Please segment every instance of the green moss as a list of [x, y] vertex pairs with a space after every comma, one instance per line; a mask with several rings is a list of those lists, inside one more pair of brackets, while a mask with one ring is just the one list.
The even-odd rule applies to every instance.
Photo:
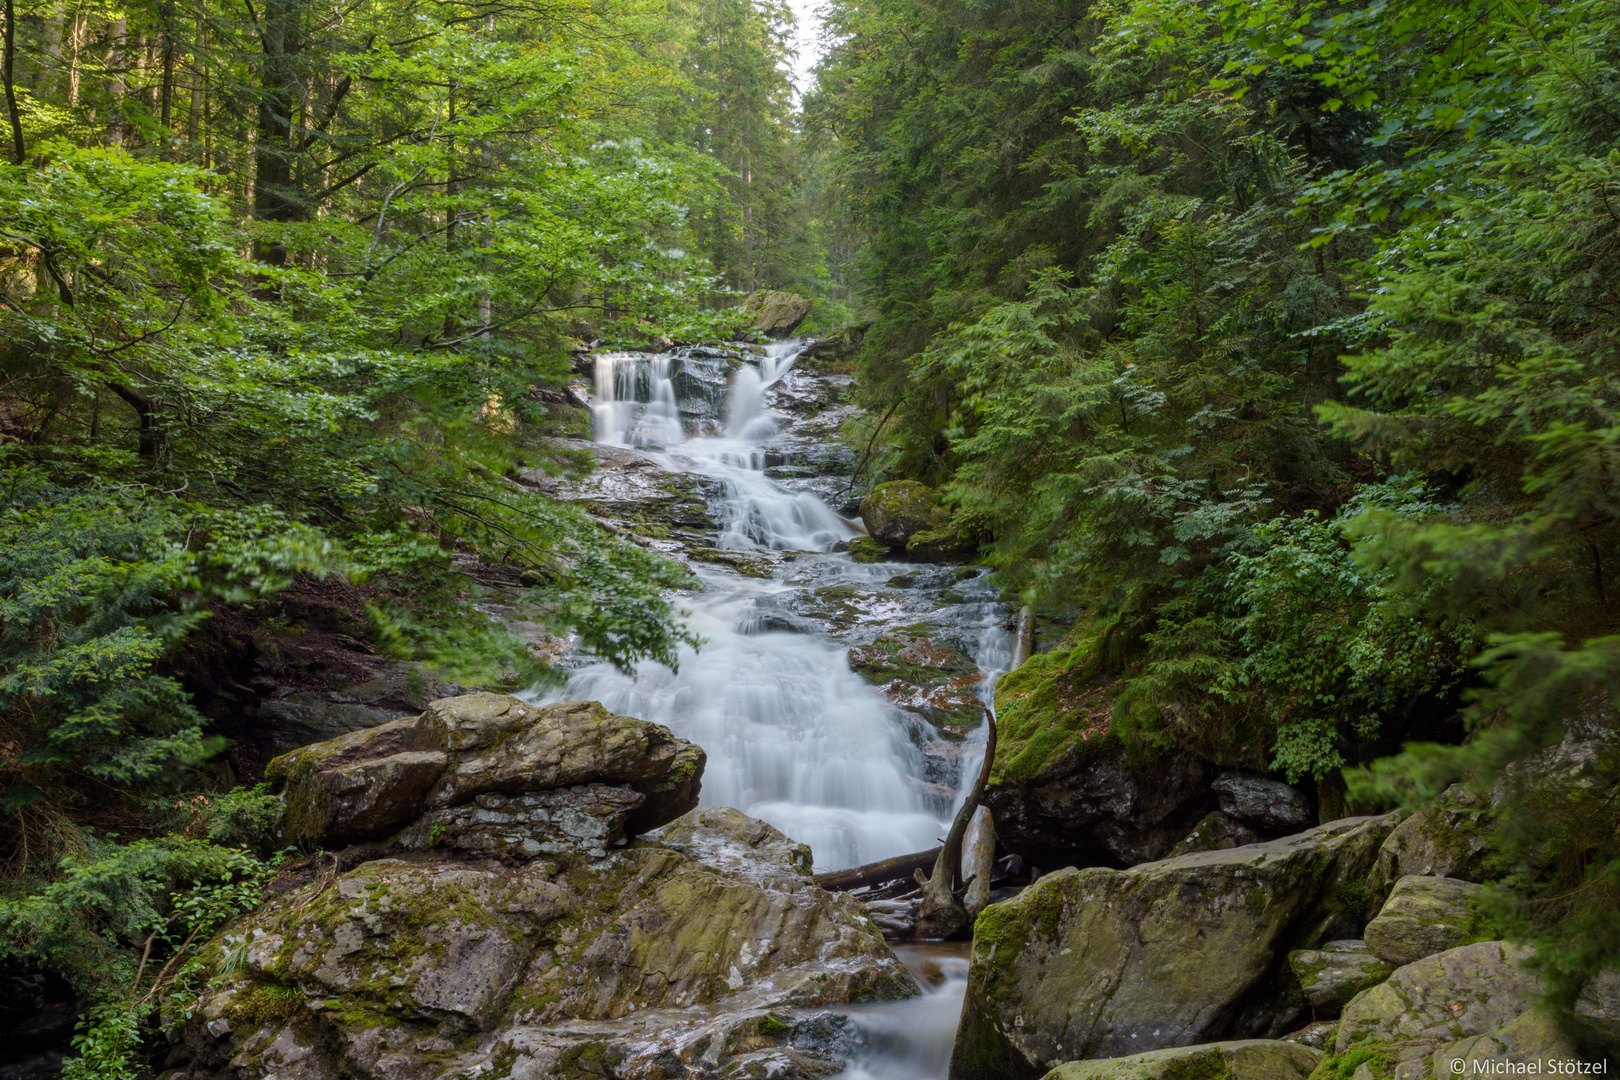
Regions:
[[1032, 656], [1022, 666], [999, 679], [996, 689], [998, 745], [990, 782], [998, 784], [1026, 783], [1075, 744], [1100, 743], [1110, 732], [1116, 682], [1109, 679], [1097, 661], [1096, 639], [1078, 626], [1061, 648]]
[[873, 563], [886, 560], [892, 557], [891, 550], [878, 541], [868, 536], [856, 536], [848, 542], [848, 549], [853, 561], [860, 563]]
[[1333, 910], [1341, 911], [1363, 922], [1372, 914], [1373, 898], [1364, 879], [1343, 881], [1330, 891], [1328, 902]]
[[1203, 1055], [1192, 1056], [1174, 1061], [1161, 1073], [1161, 1080], [1230, 1080], [1230, 1075], [1220, 1052], [1211, 1052]]
[[303, 995], [294, 987], [274, 984], [256, 986], [239, 997], [230, 1010], [231, 1020], [246, 1025], [255, 1025], [271, 1022], [288, 1022], [305, 1010]]
[[561, 1055], [555, 1075], [558, 1080], [596, 1080], [613, 1075], [613, 1067], [618, 1064], [617, 1055], [611, 1053], [602, 1045], [593, 1043], [569, 1048]]
[[784, 1040], [791, 1037], [793, 1030], [791, 1025], [772, 1015], [767, 1014], [759, 1018], [757, 1028], [759, 1035], [778, 1040]]
[[1350, 1080], [1357, 1069], [1366, 1064], [1375, 1078], [1387, 1076], [1393, 1069], [1398, 1060], [1392, 1048], [1385, 1044], [1364, 1042], [1351, 1047], [1342, 1055], [1329, 1055], [1323, 1058], [1308, 1080]]

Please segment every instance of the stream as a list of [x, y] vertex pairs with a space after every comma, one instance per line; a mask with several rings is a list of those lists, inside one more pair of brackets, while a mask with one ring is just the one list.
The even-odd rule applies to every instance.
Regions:
[[[859, 564], [840, 548], [859, 532], [842, 497], [854, 462], [836, 438], [837, 425], [850, 416], [849, 377], [801, 371], [794, 366], [803, 342], [781, 342], [740, 357], [715, 347], [595, 356], [591, 398], [600, 474], [568, 495], [633, 519], [642, 505], [673, 490], [707, 512], [678, 511], [654, 545], [689, 562], [703, 585], [679, 598], [686, 625], [705, 640], [700, 650], [683, 649], [678, 672], [646, 662], [628, 676], [603, 663], [584, 663], [546, 700], [595, 699], [614, 712], [660, 723], [707, 751], [702, 802], [735, 807], [812, 846], [817, 873], [931, 848], [942, 838], [962, 796], [962, 778], [975, 775], [983, 758], [984, 727], [941, 720], [941, 690], [876, 685], [851, 669], [851, 650], [921, 637], [934, 649], [968, 658], [976, 673], [956, 678], [954, 691], [985, 699], [1011, 656], [1008, 612], [983, 569], [894, 562]], [[897, 951], [926, 991], [917, 999], [848, 1009], [866, 1044], [844, 1075], [858, 1080], [931, 1080], [945, 1077], [965, 985], [966, 945], [898, 945]]]

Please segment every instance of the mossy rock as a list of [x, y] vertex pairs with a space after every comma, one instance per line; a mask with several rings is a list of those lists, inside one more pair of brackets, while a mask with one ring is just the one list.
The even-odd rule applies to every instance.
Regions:
[[1477, 906], [1483, 886], [1450, 878], [1412, 875], [1399, 879], [1379, 912], [1366, 926], [1365, 939], [1373, 953], [1397, 967], [1452, 948], [1494, 936], [1484, 928]]
[[274, 890], [263, 907], [232, 926], [199, 952], [201, 998], [164, 1004], [174, 1048], [168, 1067], [204, 1077], [221, 1061], [266, 1062], [300, 1076], [370, 1076], [380, 1051], [392, 1055], [391, 1075], [656, 1076], [673, 1061], [683, 1074], [755, 1076], [756, 1066], [778, 1076], [831, 1074], [841, 1062], [838, 1040], [800, 1038], [817, 1022], [796, 1010], [913, 996], [919, 989], [855, 899], [822, 889], [811, 875], [812, 852], [764, 823], [727, 808], [702, 808], [667, 827], [672, 846], [641, 840], [595, 860], [574, 855], [516, 866], [423, 854], [367, 862], [344, 873], [314, 873], [294, 887]]
[[860, 563], [877, 563], [893, 558], [894, 554], [889, 548], [869, 536], [857, 536], [848, 541], [847, 547], [853, 561]]
[[931, 722], [949, 738], [961, 738], [983, 721], [983, 705], [976, 692], [983, 678], [976, 664], [962, 652], [937, 644], [926, 627], [900, 628], [881, 635], [868, 645], [853, 647], [848, 654], [852, 670], [883, 690], [886, 699]]
[[1045, 1080], [1303, 1080], [1311, 1074], [1322, 1056], [1321, 1052], [1296, 1043], [1273, 1040], [1240, 1040], [1158, 1050], [1119, 1058], [1071, 1062], [1057, 1067], [1047, 1074]]
[[744, 310], [754, 317], [754, 326], [769, 337], [784, 338], [791, 336], [809, 314], [813, 306], [813, 301], [798, 294], [777, 290], [757, 290], [746, 297], [742, 305]]
[[1438, 876], [1473, 882], [1486, 881], [1494, 818], [1490, 798], [1458, 783], [1411, 814], [1386, 841], [1368, 884], [1377, 902], [1382, 903], [1398, 879], [1413, 875]]
[[949, 522], [950, 514], [941, 503], [937, 491], [916, 481], [902, 480], [877, 485], [867, 494], [860, 505], [862, 519], [872, 539], [893, 548], [904, 549], [915, 535], [942, 529]]
[[989, 906], [975, 922], [967, 993], [952, 1068], [953, 1080], [1011, 1080], [1039, 1075], [1058, 1062], [1104, 1057], [1250, 1033], [1235, 1027], [1269, 1025], [1286, 1017], [1254, 1016], [1251, 1003], [1264, 997], [1278, 954], [1318, 918], [1317, 901], [1336, 881], [1363, 877], [1396, 818], [1347, 819], [1285, 839], [1228, 850], [1200, 853], [1120, 870], [1068, 868], [1043, 877], [1014, 899]]
[[1387, 979], [1394, 969], [1390, 964], [1370, 952], [1363, 940], [1348, 940], [1328, 943], [1317, 949], [1295, 950], [1289, 954], [1289, 963], [1317, 1017], [1335, 1016], [1359, 993]]

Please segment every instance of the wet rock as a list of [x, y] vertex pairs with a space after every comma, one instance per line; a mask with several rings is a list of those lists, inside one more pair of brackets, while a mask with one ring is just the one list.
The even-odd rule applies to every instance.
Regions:
[[729, 1076], [818, 1077], [837, 1071], [852, 1045], [843, 1018], [793, 1011], [847, 1002], [909, 996], [918, 990], [853, 898], [820, 889], [809, 874], [810, 852], [765, 824], [730, 809], [703, 808], [667, 826], [669, 844], [640, 840], [597, 859], [569, 850], [554, 860], [509, 864], [451, 859], [426, 853], [367, 862], [333, 879], [321, 874], [286, 892], [204, 948], [200, 956], [212, 979], [189, 1019], [171, 1009], [173, 1080], [453, 1076], [668, 1078]]
[[1396, 967], [1479, 939], [1479, 917], [1475, 907], [1483, 886], [1450, 878], [1414, 876], [1399, 879], [1376, 917], [1366, 925], [1366, 942], [1374, 954]]
[[[291, 836], [330, 845], [382, 838], [428, 811], [461, 807], [484, 795], [525, 796], [581, 785], [610, 784], [641, 797], [620, 822], [633, 833], [655, 828], [695, 806], [705, 757], [701, 749], [675, 737], [662, 726], [614, 715], [592, 702], [563, 702], [541, 708], [505, 695], [478, 693], [435, 701], [421, 715], [304, 748], [272, 761], [266, 777], [286, 785], [284, 827]], [[415, 843], [430, 843], [433, 828], [438, 827], [464, 847], [480, 819], [470, 810], [429, 823], [427, 837], [413, 837]], [[514, 812], [482, 807], [498, 836], [513, 836]], [[582, 804], [567, 812], [556, 797], [546, 805], [524, 808], [537, 814], [585, 812]], [[529, 837], [539, 843], [557, 843], [567, 831]]]
[[793, 840], [770, 825], [728, 807], [699, 807], [660, 831], [657, 840], [668, 848], [681, 852], [713, 870], [741, 880], [763, 883], [774, 878], [813, 878], [813, 858], [810, 846]]
[[523, 483], [554, 498], [580, 506], [598, 516], [618, 523], [635, 533], [655, 539], [677, 538], [702, 546], [712, 546], [720, 528], [710, 510], [711, 499], [716, 495], [716, 483], [698, 474], [670, 472], [651, 458], [632, 450], [581, 441], [558, 446], [591, 454], [596, 464], [589, 476], [556, 476], [539, 469], [521, 469], [517, 475]]
[[846, 548], [855, 562], [862, 563], [874, 563], [893, 558], [893, 552], [878, 541], [869, 536], [856, 536], [849, 540]]
[[1327, 1017], [1335, 1016], [1360, 992], [1383, 981], [1394, 971], [1393, 966], [1372, 953], [1364, 940], [1353, 939], [1330, 942], [1315, 950], [1296, 950], [1289, 954], [1289, 963], [1316, 1015]]
[[1172, 858], [1180, 855], [1213, 850], [1224, 850], [1257, 842], [1261, 838], [1253, 830], [1222, 811], [1214, 811], [1204, 817], [1190, 833], [1173, 847], [1167, 855]]
[[1278, 780], [1242, 773], [1228, 772], [1222, 774], [1212, 786], [1220, 801], [1222, 811], [1241, 822], [1268, 832], [1289, 832], [1307, 826], [1312, 818], [1310, 802], [1302, 792]]
[[997, 763], [1006, 763], [987, 789], [985, 800], [997, 819], [998, 832], [1006, 847], [1046, 865], [1116, 860], [1129, 865], [1163, 857], [1206, 813], [1211, 765], [1187, 754], [1169, 755], [1144, 762], [1132, 762], [1117, 742], [1075, 738], [1026, 773], [1017, 754], [998, 748]]
[[949, 513], [942, 505], [935, 490], [915, 481], [903, 480], [886, 483], [873, 488], [861, 503], [861, 516], [872, 539], [893, 548], [906, 549], [909, 540], [916, 534], [941, 528], [949, 519]]
[[849, 654], [850, 668], [881, 688], [886, 699], [924, 718], [957, 739], [983, 720], [983, 705], [976, 692], [982, 676], [974, 662], [962, 652], [936, 644], [926, 627], [908, 627], [882, 634], [869, 645], [852, 648]]
[[1258, 1013], [1248, 1003], [1268, 996], [1279, 951], [1319, 922], [1318, 898], [1345, 882], [1363, 880], [1395, 816], [1337, 821], [1289, 838], [1230, 850], [1199, 853], [1122, 870], [1069, 868], [1041, 878], [1015, 899], [986, 909], [975, 925], [968, 989], [952, 1062], [952, 1080], [1035, 1077], [1056, 1062], [1102, 1057], [1249, 1035], [1291, 1018]]
[[812, 300], [794, 293], [775, 290], [757, 290], [744, 298], [743, 309], [754, 317], [754, 326], [767, 336], [775, 338], [789, 338], [808, 315], [813, 305]]
[[1321, 1052], [1297, 1043], [1272, 1040], [1241, 1040], [1159, 1050], [1111, 1059], [1068, 1062], [1047, 1073], [1046, 1080], [1181, 1080], [1192, 1077], [1219, 1077], [1223, 1080], [1303, 1080], [1311, 1074], [1322, 1056]]

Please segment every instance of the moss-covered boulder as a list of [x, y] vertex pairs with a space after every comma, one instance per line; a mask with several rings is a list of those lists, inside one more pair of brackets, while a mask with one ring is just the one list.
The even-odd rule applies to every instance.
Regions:
[[1373, 874], [1369, 878], [1369, 886], [1377, 900], [1382, 901], [1400, 878], [1413, 875], [1444, 877], [1473, 882], [1486, 881], [1486, 863], [1490, 855], [1491, 799], [1458, 783], [1407, 817], [1386, 841]]
[[1053, 1069], [1044, 1080], [1306, 1080], [1322, 1056], [1321, 1052], [1296, 1043], [1271, 1040], [1238, 1040], [1193, 1046], [1169, 1048], [1112, 1059], [1070, 1062]]
[[812, 341], [799, 355], [797, 365], [815, 370], [827, 370], [840, 371], [847, 370], [860, 353], [868, 326], [863, 324], [842, 326], [830, 334]]
[[1604, 1074], [1620, 1064], [1620, 1023], [1576, 1014], [1561, 1013], [1545, 1008], [1533, 1008], [1494, 1031], [1448, 1043], [1435, 1052], [1427, 1063], [1430, 1075], [1437, 1077], [1521, 1075], [1528, 1062], [1538, 1064], [1538, 1075], [1557, 1075], [1551, 1063], [1560, 1063], [1567, 1071], [1568, 1063], [1583, 1062], [1601, 1066]]
[[1394, 970], [1393, 966], [1372, 953], [1364, 940], [1351, 939], [1329, 942], [1317, 949], [1295, 950], [1289, 954], [1289, 963], [1317, 1017], [1336, 1017], [1358, 993], [1387, 979]]
[[767, 336], [775, 338], [785, 338], [791, 336], [808, 315], [813, 306], [813, 301], [798, 294], [777, 290], [757, 290], [744, 298], [743, 309], [754, 317], [754, 326]]
[[998, 834], [1006, 846], [1043, 866], [1119, 861], [1131, 865], [1162, 858], [1202, 820], [1212, 799], [1208, 785], [1214, 771], [1208, 763], [1188, 754], [1134, 757], [1116, 740], [1107, 737], [1107, 713], [1096, 718], [1097, 732], [1093, 737], [1057, 726], [1026, 732], [1015, 722], [999, 731], [1006, 742], [998, 747], [996, 765], [984, 800], [996, 817]]
[[1121, 870], [1069, 868], [1042, 878], [1016, 898], [987, 908], [975, 923], [968, 988], [951, 1068], [952, 1080], [1000, 1080], [1039, 1076], [1055, 1063], [1278, 1032], [1297, 1012], [1256, 1007], [1286, 998], [1279, 983], [1292, 981], [1285, 964], [1288, 950], [1310, 946], [1324, 906], [1341, 884], [1363, 880], [1396, 818], [1390, 816], [1333, 822], [1297, 836], [1230, 850], [1198, 853]]
[[810, 874], [811, 852], [767, 825], [732, 810], [702, 808], [666, 827], [668, 843], [638, 840], [597, 859], [575, 853], [516, 865], [426, 853], [366, 862], [343, 873], [328, 872], [318, 860], [282, 884], [262, 909], [232, 926], [202, 952], [201, 997], [166, 1006], [177, 1048], [169, 1066], [190, 1080], [474, 1076], [491, 1078], [742, 1075], [756, 1064], [771, 1076], [808, 1078], [834, 1071], [841, 1063], [799, 1036], [807, 1019], [789, 1010], [908, 996], [918, 989], [854, 899], [819, 888]]
[[902, 480], [877, 485], [862, 500], [860, 508], [862, 520], [872, 538], [892, 548], [905, 549], [910, 539], [917, 534], [940, 529], [949, 522], [949, 511], [941, 504], [938, 493], [933, 489], [916, 481]]
[[1366, 942], [1373, 953], [1396, 967], [1489, 936], [1482, 932], [1476, 904], [1483, 886], [1450, 878], [1413, 875], [1399, 879], [1377, 915], [1365, 926]]
[[1163, 858], [1218, 806], [1210, 786], [1216, 767], [1193, 754], [1130, 751], [1112, 731], [1113, 707], [1120, 688], [1116, 678], [1099, 674], [1094, 663], [1094, 640], [1077, 628], [1057, 649], [1034, 655], [999, 680], [996, 687], [998, 746], [985, 799], [995, 816], [999, 836], [1005, 846], [1043, 868], [1118, 862], [1129, 865]]
[[659, 725], [614, 715], [595, 702], [563, 702], [540, 708], [504, 694], [475, 693], [435, 701], [420, 715], [299, 749], [272, 761], [265, 775], [284, 786], [284, 829], [292, 838], [331, 846], [398, 835], [410, 847], [443, 842], [470, 851], [528, 857], [580, 847], [598, 853], [624, 835], [642, 832], [674, 819], [696, 804], [705, 757], [702, 750]]
[[[1390, 978], [1357, 996], [1344, 1011], [1333, 1046], [1334, 1056], [1323, 1064], [1337, 1075], [1354, 1075], [1364, 1080], [1456, 1076], [1454, 1062], [1503, 1060], [1520, 1051], [1527, 1055], [1519, 1061], [1544, 1060], [1543, 1055], [1565, 1060], [1613, 1055], [1620, 1026], [1620, 1002], [1615, 979], [1602, 979], [1589, 986], [1569, 1016], [1557, 1017], [1539, 1010], [1544, 987], [1525, 965], [1533, 951], [1503, 941], [1469, 944], [1399, 967]], [[1543, 1063], [1542, 1075], [1555, 1074]]]
[[950, 738], [960, 739], [982, 722], [984, 709], [976, 690], [984, 677], [972, 659], [959, 651], [938, 643], [927, 626], [903, 627], [878, 636], [871, 644], [851, 648], [848, 663], [855, 672], [881, 688], [887, 700], [929, 721]]
[[848, 541], [847, 548], [853, 561], [860, 563], [874, 563], [884, 561], [893, 557], [893, 552], [885, 545], [869, 536], [857, 536]]

